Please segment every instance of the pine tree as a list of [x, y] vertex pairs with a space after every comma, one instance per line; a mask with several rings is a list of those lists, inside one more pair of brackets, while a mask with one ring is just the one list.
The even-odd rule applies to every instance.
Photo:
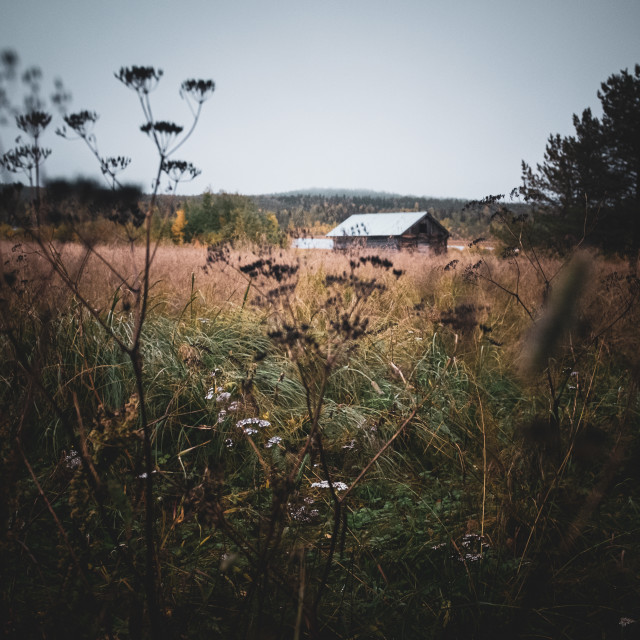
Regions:
[[522, 163], [522, 186], [520, 190], [526, 201], [536, 204], [539, 211], [558, 218], [552, 226], [557, 232], [564, 233], [569, 240], [578, 240], [586, 230], [591, 232], [587, 241], [608, 250], [637, 254], [640, 247], [640, 65], [636, 65], [633, 75], [626, 70], [611, 76], [602, 84], [598, 95], [603, 111], [602, 119], [595, 118], [590, 109], [585, 109], [581, 116], [573, 115], [574, 136], [551, 135], [548, 140], [543, 162], [534, 169], [525, 162]]

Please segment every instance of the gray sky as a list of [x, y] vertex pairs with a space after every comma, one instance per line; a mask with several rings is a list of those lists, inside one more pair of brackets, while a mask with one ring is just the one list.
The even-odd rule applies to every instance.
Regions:
[[[197, 194], [208, 188], [250, 194], [314, 187], [364, 188], [419, 195], [476, 198], [507, 191], [520, 184], [520, 161], [540, 162], [549, 133], [572, 133], [571, 115], [590, 105], [599, 115], [597, 89], [609, 75], [640, 62], [640, 0], [367, 0], [185, 0], [181, 3], [162, 0], [7, 0], [0, 23], [0, 48], [15, 48], [24, 64], [41, 66], [47, 89], [59, 75], [73, 94], [72, 110], [91, 109], [101, 114], [95, 130], [102, 155], [129, 155], [133, 162], [122, 178], [149, 187], [156, 165], [151, 141], [138, 129], [143, 120], [135, 95], [112, 76], [121, 66], [152, 65], [165, 70], [163, 80], [153, 96], [155, 118], [189, 124], [189, 113], [177, 94], [182, 80], [193, 77], [212, 78], [217, 89], [205, 107], [200, 127], [175, 158], [191, 160], [203, 173], [180, 191]], [[81, 141], [67, 142], [55, 136], [51, 125], [43, 142], [54, 150], [46, 165], [47, 176], [98, 175], [96, 163]], [[5, 149], [16, 134], [0, 130]]]

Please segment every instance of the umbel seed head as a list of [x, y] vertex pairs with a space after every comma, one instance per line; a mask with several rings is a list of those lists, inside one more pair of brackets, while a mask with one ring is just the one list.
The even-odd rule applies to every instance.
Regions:
[[126, 86], [141, 94], [147, 94], [155, 89], [164, 72], [151, 66], [133, 66], [131, 67], [121, 67], [118, 73], [114, 74], [116, 78], [122, 82]]

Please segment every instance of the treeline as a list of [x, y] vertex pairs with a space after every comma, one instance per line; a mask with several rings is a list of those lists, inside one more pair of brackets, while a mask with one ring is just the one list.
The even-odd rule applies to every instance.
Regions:
[[[469, 206], [466, 200], [451, 198], [431, 198], [372, 192], [340, 192], [329, 190], [325, 193], [295, 193], [246, 196], [221, 192], [216, 194], [208, 192], [198, 196], [158, 196], [157, 201], [162, 215], [154, 220], [153, 236], [178, 243], [199, 242], [209, 244], [250, 242], [258, 244], [283, 244], [286, 237], [310, 233], [321, 236], [353, 214], [407, 211], [427, 211], [443, 224], [454, 237], [468, 239], [487, 235], [494, 209], [489, 206]], [[115, 191], [90, 180], [60, 181], [48, 183], [42, 190], [41, 223], [53, 226], [57, 239], [71, 240], [78, 229], [90, 227], [104, 242], [110, 238], [110, 222], [125, 223], [136, 229], [141, 223], [150, 198], [132, 185]], [[4, 235], [10, 234], [13, 226], [24, 226], [35, 192], [28, 187], [3, 185], [0, 201], [0, 232]], [[522, 213], [530, 208], [515, 204], [515, 209]]]
[[328, 190], [324, 193], [294, 193], [251, 196], [260, 211], [273, 211], [281, 228], [292, 230], [306, 230], [325, 232], [339, 224], [352, 215], [370, 213], [410, 211], [428, 211], [454, 234], [466, 237], [487, 228], [489, 212], [465, 210], [466, 200], [451, 198], [432, 198], [402, 195], [359, 192], [347, 192], [341, 193], [334, 190]]
[[188, 199], [181, 208], [176, 210], [171, 230], [174, 241], [181, 242], [191, 242], [196, 240], [209, 244], [217, 244], [227, 242], [234, 244], [245, 241], [261, 244], [283, 244], [285, 237], [276, 217], [272, 212], [260, 211], [252, 198], [235, 194], [220, 193], [216, 195], [206, 191], [200, 198]]
[[[248, 242], [263, 245], [285, 245], [286, 238], [308, 234], [323, 235], [353, 214], [411, 211], [427, 211], [443, 224], [455, 238], [469, 240], [495, 232], [495, 203], [482, 201], [471, 203], [465, 200], [452, 198], [441, 199], [381, 193], [343, 193], [327, 190], [326, 194], [294, 193], [247, 196], [222, 192], [180, 197], [169, 195], [157, 196], [157, 204], [160, 215], [154, 218], [152, 233], [154, 238], [176, 243], [233, 244]], [[133, 185], [126, 185], [116, 190], [109, 189], [92, 180], [79, 179], [74, 181], [59, 180], [50, 182], [41, 190], [40, 224], [51, 226], [54, 239], [65, 241], [77, 239], [78, 232], [108, 243], [118, 232], [114, 224], [128, 226], [131, 238], [136, 236], [149, 205], [149, 196]], [[18, 184], [0, 186], [0, 236], [11, 236], [17, 233], [16, 228], [28, 227], [35, 195], [34, 189]], [[511, 211], [521, 216], [530, 214], [533, 207], [519, 203], [510, 204]]]
[[[125, 185], [115, 190], [107, 188], [92, 180], [80, 179], [75, 181], [55, 180], [41, 189], [37, 224], [51, 228], [51, 238], [63, 241], [77, 240], [80, 236], [106, 242], [121, 234], [122, 227], [126, 228], [130, 239], [134, 240], [142, 238], [141, 229], [150, 200], [137, 186]], [[152, 223], [152, 237], [156, 240], [164, 240], [179, 243], [196, 241], [207, 244], [229, 243], [235, 245], [244, 242], [266, 245], [283, 245], [287, 235], [281, 228], [274, 213], [260, 211], [252, 198], [235, 194], [205, 192], [201, 196], [178, 198], [171, 196], [157, 197], [157, 214]], [[11, 237], [22, 233], [21, 229], [30, 228], [36, 223], [34, 215], [35, 189], [18, 184], [0, 185], [0, 236]]]

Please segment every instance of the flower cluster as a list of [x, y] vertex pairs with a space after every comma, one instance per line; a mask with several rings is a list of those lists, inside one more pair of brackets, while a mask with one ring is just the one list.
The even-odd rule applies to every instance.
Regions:
[[16, 116], [16, 126], [20, 129], [36, 140], [51, 122], [52, 116], [45, 112], [35, 110], [23, 115]]
[[71, 449], [69, 453], [65, 456], [63, 461], [66, 468], [71, 471], [78, 469], [81, 465], [82, 461], [77, 451]]
[[196, 103], [201, 104], [207, 100], [213, 93], [215, 89], [215, 84], [212, 80], [194, 79], [184, 80], [181, 86], [180, 93], [181, 97], [190, 96]]
[[289, 504], [288, 507], [289, 514], [294, 521], [305, 523], [309, 523], [316, 519], [319, 515], [318, 509], [308, 507], [315, 501], [311, 498], [308, 497], [304, 499], [304, 504], [296, 505]]
[[135, 66], [130, 67], [123, 67], [115, 75], [116, 78], [128, 87], [140, 94], [147, 94], [155, 88], [163, 74], [162, 70], [153, 67]]
[[[95, 124], [99, 116], [96, 112], [85, 110], [79, 112], [70, 114], [65, 116], [64, 120], [67, 125], [81, 137], [84, 138], [90, 135]], [[56, 131], [57, 134], [63, 137], [67, 137], [67, 133], [65, 127]]]
[[458, 561], [461, 562], [474, 562], [478, 561], [482, 559], [482, 554], [480, 553], [467, 553], [465, 554], [457, 557]]
[[148, 122], [140, 126], [140, 130], [150, 136], [155, 142], [161, 154], [166, 154], [173, 139], [183, 131], [183, 127], [172, 122], [166, 121], [157, 121], [155, 122]]
[[185, 181], [189, 181], [194, 179], [201, 174], [201, 170], [197, 169], [192, 163], [181, 160], [164, 160], [162, 164], [162, 169], [167, 175], [172, 182], [177, 183]]
[[265, 448], [271, 448], [275, 445], [281, 444], [282, 440], [283, 439], [279, 436], [274, 436], [270, 438], [269, 439], [265, 445]]
[[237, 422], [236, 427], [243, 430], [246, 435], [252, 435], [258, 432], [254, 427], [264, 428], [271, 426], [269, 421], [257, 418], [247, 418], [241, 420]]
[[[311, 488], [317, 488], [324, 489], [329, 488], [329, 483], [326, 479], [322, 481], [311, 483]], [[343, 491], [348, 489], [348, 485], [342, 482], [332, 482], [332, 485], [335, 491]]]
[[490, 547], [490, 546], [483, 535], [472, 533], [467, 533], [462, 538], [460, 545], [466, 551], [452, 557], [455, 558], [460, 562], [476, 562], [482, 559], [484, 551]]
[[206, 401], [207, 400], [211, 400], [214, 398], [216, 391], [217, 390], [213, 387], [210, 387], [205, 396]]

